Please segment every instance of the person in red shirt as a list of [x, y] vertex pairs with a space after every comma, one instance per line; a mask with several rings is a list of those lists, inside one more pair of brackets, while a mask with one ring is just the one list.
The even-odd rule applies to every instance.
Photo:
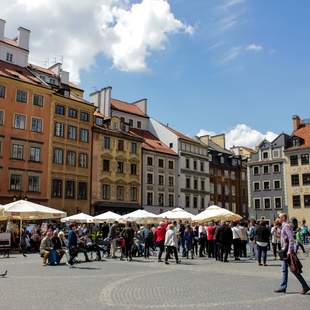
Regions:
[[214, 258], [215, 256], [215, 249], [214, 242], [215, 244], [214, 237], [216, 228], [214, 224], [214, 222], [210, 222], [207, 228], [207, 232], [208, 248], [208, 257], [210, 258]]
[[158, 262], [162, 262], [161, 258], [165, 248], [165, 236], [167, 228], [167, 225], [163, 222], [161, 222], [157, 228], [156, 228], [154, 236], [154, 240], [157, 246], [159, 247]]

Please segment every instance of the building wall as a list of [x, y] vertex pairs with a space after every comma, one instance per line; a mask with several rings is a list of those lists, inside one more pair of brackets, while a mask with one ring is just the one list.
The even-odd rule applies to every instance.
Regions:
[[[51, 122], [49, 161], [51, 163], [49, 173], [49, 190], [50, 206], [66, 211], [69, 215], [81, 212], [90, 213], [90, 207], [91, 159], [92, 133], [94, 106], [85, 103], [61, 96], [53, 95], [51, 114], [52, 115]], [[64, 153], [63, 164], [56, 164], [54, 160], [54, 149], [62, 149]], [[55, 197], [53, 189], [53, 180], [59, 180], [62, 182], [61, 186], [62, 190], [61, 197]], [[64, 124], [65, 129], [64, 133], [64, 137], [59, 137], [55, 136], [55, 122]], [[67, 181], [73, 181], [75, 190], [73, 198], [68, 198], [67, 194], [66, 185]], [[74, 140], [68, 138], [68, 126], [73, 126], [77, 127], [77, 138]], [[76, 162], [75, 166], [70, 166], [67, 161], [68, 151], [75, 152], [76, 156]], [[80, 128], [88, 129], [88, 143], [80, 141]], [[87, 189], [87, 193], [86, 197], [80, 197], [79, 188], [79, 184], [86, 183]], [[86, 154], [88, 163], [86, 167], [81, 167], [79, 158], [81, 154]], [[62, 105], [65, 109], [65, 115], [60, 115], [55, 113], [56, 105]], [[78, 111], [77, 118], [73, 118], [68, 115], [69, 107]], [[89, 114], [89, 121], [84, 121], [80, 120], [81, 111]]]
[[[145, 150], [142, 151], [143, 156], [142, 169], [143, 173], [142, 178], [142, 206], [148, 211], [158, 214], [172, 209], [178, 206], [178, 172], [178, 157], [156, 152]], [[148, 185], [147, 179], [148, 174], [153, 174], [153, 183]], [[148, 193], [152, 193], [153, 197], [153, 204], [148, 204]], [[162, 204], [160, 204], [159, 197], [159, 193], [164, 194], [164, 200]], [[159, 175], [163, 176], [164, 180], [164, 184], [162, 185], [159, 184]], [[169, 186], [169, 177], [173, 177], [174, 182], [173, 186]], [[173, 195], [173, 204], [169, 206], [169, 195]], [[164, 168], [159, 167], [159, 159], [162, 159], [164, 162]], [[169, 161], [173, 161], [173, 169], [169, 169]], [[152, 165], [148, 165], [148, 158], [152, 158]]]
[[[51, 91], [45, 88], [2, 77], [0, 77], [0, 85], [4, 85], [6, 88], [5, 98], [0, 98], [0, 111], [4, 111], [4, 125], [0, 127], [0, 139], [1, 143], [0, 164], [0, 204], [12, 202], [14, 195], [16, 199], [27, 197], [30, 200], [45, 204], [47, 203], [48, 195], [48, 156], [50, 128]], [[14, 129], [14, 118], [17, 113], [26, 116], [26, 129]], [[20, 175], [22, 178], [22, 185], [21, 190], [16, 190], [10, 189], [10, 179], [12, 175]], [[31, 128], [32, 118], [38, 118], [42, 120], [43, 131], [39, 133], [32, 132]], [[33, 192], [29, 191], [29, 176], [35, 176], [39, 177], [39, 188], [37, 192]], [[23, 146], [23, 157], [20, 159], [13, 159], [12, 152], [13, 143], [14, 144]], [[38, 147], [41, 151], [39, 162], [30, 161], [30, 147]], [[20, 103], [16, 102], [16, 93], [17, 89], [21, 89], [27, 92], [27, 103]], [[44, 97], [43, 107], [33, 105], [33, 94], [38, 94]]]
[[149, 118], [139, 116], [134, 114], [126, 113], [121, 111], [115, 110], [112, 107], [112, 116], [116, 116], [120, 118], [124, 118], [125, 122], [129, 124], [129, 120], [132, 120], [133, 122], [133, 128], [138, 128], [137, 126], [137, 122], [140, 121], [141, 123], [141, 129], [146, 130], [147, 130]]
[[[305, 203], [305, 196], [310, 195], [310, 185], [303, 185], [303, 174], [310, 174], [310, 164], [301, 164], [301, 155], [306, 154], [310, 155], [310, 151], [309, 147], [304, 149], [295, 151], [291, 151], [286, 153], [286, 173], [287, 193], [288, 211], [289, 217], [296, 217], [300, 222], [302, 219], [306, 219], [307, 223], [310, 224], [310, 205], [306, 206]], [[291, 177], [293, 175], [299, 175], [299, 186], [292, 186]], [[290, 165], [290, 156], [294, 156], [298, 156], [298, 165], [294, 166]], [[293, 206], [293, 196], [299, 196], [301, 203], [299, 207]]]
[[[92, 213], [99, 214], [110, 210], [122, 214], [130, 212], [135, 210], [141, 206], [141, 155], [142, 157], [141, 144], [142, 140], [120, 131], [118, 132], [114, 130], [97, 128], [94, 132], [93, 143], [93, 158], [92, 189]], [[124, 186], [124, 198], [118, 200], [117, 193], [117, 186]], [[103, 196], [103, 184], [110, 186], [110, 193], [108, 198]], [[104, 148], [104, 137], [110, 138], [110, 149]], [[124, 140], [124, 151], [119, 151], [117, 146], [119, 140]], [[109, 171], [103, 171], [103, 160], [109, 160]], [[117, 171], [118, 162], [122, 162], [124, 166], [123, 174]], [[131, 144], [136, 142], [137, 148], [136, 154], [131, 153]], [[131, 164], [135, 164], [137, 168], [136, 175], [131, 175]], [[131, 191], [133, 187], [136, 188], [136, 198], [132, 200]], [[113, 117], [112, 122], [117, 120], [120, 124], [119, 118]]]

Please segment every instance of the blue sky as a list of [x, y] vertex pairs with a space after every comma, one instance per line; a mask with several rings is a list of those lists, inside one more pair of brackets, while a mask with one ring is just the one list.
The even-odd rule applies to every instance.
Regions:
[[[310, 116], [309, 106], [310, 100], [310, 65], [309, 61], [310, 49], [309, 37], [310, 19], [310, 2], [306, 0], [293, 1], [285, 0], [259, 0], [237, 1], [197, 0], [170, 0], [173, 14], [184, 23], [192, 25], [195, 30], [191, 36], [183, 33], [170, 34], [164, 51], [154, 51], [147, 60], [149, 70], [145, 72], [123, 72], [113, 68], [111, 61], [103, 56], [97, 57], [96, 67], [81, 74], [81, 83], [88, 92], [105, 85], [112, 85], [114, 97], [129, 101], [133, 101], [146, 96], [149, 100], [149, 114], [180, 129], [189, 134], [195, 134], [202, 128], [217, 132], [225, 131], [239, 123], [244, 123], [263, 132], [270, 130], [276, 132], [291, 131], [291, 115], [298, 114], [305, 118]], [[263, 48], [257, 50], [245, 49], [252, 44]]]

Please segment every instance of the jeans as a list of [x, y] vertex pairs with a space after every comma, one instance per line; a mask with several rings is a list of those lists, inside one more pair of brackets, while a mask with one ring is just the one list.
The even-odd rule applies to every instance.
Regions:
[[235, 259], [238, 259], [240, 257], [241, 243], [241, 239], [239, 238], [235, 238], [237, 239], [233, 239], [234, 255]]
[[168, 262], [168, 258], [170, 255], [170, 253], [174, 253], [175, 258], [177, 263], [179, 262], [178, 256], [178, 252], [176, 247], [172, 246], [167, 246], [166, 251], [165, 262]]
[[[281, 289], [285, 290], [287, 289], [288, 279], [288, 264], [287, 260], [283, 260], [285, 261], [281, 261], [281, 269], [282, 275], [280, 287]], [[303, 289], [308, 289], [309, 286], [308, 285], [303, 277], [300, 273], [293, 273], [294, 275], [300, 283]]]
[[240, 257], [242, 257], [246, 258], [247, 256], [247, 245], [248, 241], [246, 240], [241, 240], [241, 244]]
[[194, 257], [194, 253], [193, 242], [189, 240], [185, 240], [185, 241], [186, 257], [189, 258], [189, 253], [191, 253], [191, 257], [192, 259]]
[[132, 260], [132, 248], [133, 244], [132, 240], [126, 240], [125, 238], [125, 255], [127, 259]]
[[272, 243], [273, 253], [276, 260], [277, 257], [277, 253], [280, 249], [281, 251], [281, 244], [279, 243]]
[[150, 250], [151, 242], [149, 240], [145, 240], [144, 252], [144, 256], [145, 258], [149, 258], [150, 254]]
[[263, 255], [263, 263], [266, 264], [267, 258], [267, 246], [264, 247], [257, 245], [257, 249], [258, 251], [257, 255], [258, 263], [261, 264], [261, 261]]
[[164, 243], [166, 241], [162, 240], [158, 242], [157, 241], [157, 245], [159, 248], [158, 260], [161, 260], [162, 256], [163, 253], [165, 248]]
[[215, 255], [214, 250], [214, 245], [215, 241], [213, 240], [208, 240], [208, 256], [209, 258], [213, 258], [215, 257], [214, 253]]

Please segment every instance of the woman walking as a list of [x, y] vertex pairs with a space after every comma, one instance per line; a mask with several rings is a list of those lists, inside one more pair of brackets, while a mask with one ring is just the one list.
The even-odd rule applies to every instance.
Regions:
[[275, 260], [277, 259], [277, 254], [278, 252], [281, 248], [281, 225], [279, 221], [280, 220], [276, 220], [271, 230], [271, 236], [273, 252]]
[[175, 228], [175, 226], [171, 224], [171, 225], [168, 226], [168, 229], [165, 236], [165, 241], [166, 251], [165, 260], [165, 264], [169, 264], [168, 259], [169, 258], [171, 253], [175, 253], [174, 254], [176, 261], [177, 264], [180, 263], [178, 256], [177, 245], [178, 247], [178, 242], [176, 233]]
[[[258, 263], [259, 266], [263, 266], [261, 265], [267, 266], [267, 252], [270, 236], [270, 232], [268, 228], [266, 227], [266, 223], [262, 220], [256, 231], [256, 236], [255, 236], [257, 247], [257, 251], [258, 251], [257, 255]], [[262, 257], [263, 259], [263, 265], [262, 262]]]

